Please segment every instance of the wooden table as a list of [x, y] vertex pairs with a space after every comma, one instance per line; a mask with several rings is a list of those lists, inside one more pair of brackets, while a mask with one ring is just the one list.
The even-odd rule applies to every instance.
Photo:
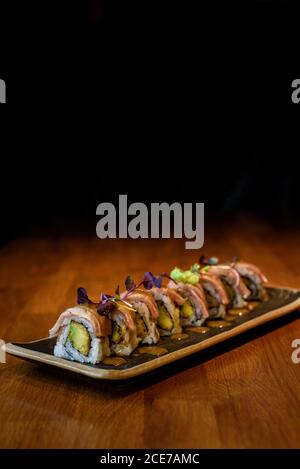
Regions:
[[[204, 448], [281, 448], [300, 447], [299, 433], [300, 423], [300, 366], [291, 362], [291, 342], [300, 336], [300, 320], [297, 312], [277, 321], [155, 373], [125, 385], [97, 382], [53, 369], [28, 363], [13, 357], [7, 357], [7, 364], [0, 364], [0, 448], [6, 448]], [[37, 233], [17, 239], [1, 249], [0, 276], [1, 296], [0, 337], [7, 341], [27, 341], [47, 336], [48, 330], [63, 309], [74, 304], [77, 286], [85, 286], [92, 297], [97, 298], [100, 290], [110, 292], [130, 273], [137, 279], [147, 270], [158, 272], [171, 269], [175, 265], [187, 267], [196, 260], [197, 252], [184, 250], [184, 240], [117, 240], [99, 241], [91, 228], [89, 233], [81, 234], [73, 230], [71, 236], [64, 232], [53, 234]], [[204, 253], [226, 259], [235, 254], [260, 265], [272, 283], [300, 288], [300, 231], [295, 228], [276, 230], [262, 223], [240, 217], [238, 221], [207, 227]]]

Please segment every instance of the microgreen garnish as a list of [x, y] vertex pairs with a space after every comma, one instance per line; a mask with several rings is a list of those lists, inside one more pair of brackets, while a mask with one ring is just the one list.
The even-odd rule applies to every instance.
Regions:
[[90, 300], [87, 293], [86, 289], [82, 287], [79, 287], [77, 290], [77, 303], [78, 305], [85, 304], [94, 304], [93, 301]]
[[115, 291], [115, 299], [118, 300], [120, 299], [120, 289], [119, 285], [118, 285]]
[[192, 265], [190, 269], [191, 272], [195, 273], [199, 273], [200, 269], [200, 267], [201, 267], [199, 263], [196, 263]]
[[145, 289], [149, 290], [153, 288], [154, 287], [160, 288], [162, 284], [162, 278], [163, 276], [167, 276], [167, 274], [163, 274], [159, 276], [155, 276], [150, 272], [145, 272], [144, 276], [139, 284], [136, 284], [131, 276], [128, 276], [125, 280], [126, 293], [122, 296], [122, 300], [125, 300], [130, 293], [131, 293], [142, 286], [144, 286]]
[[127, 291], [132, 289], [135, 286], [133, 278], [131, 276], [127, 276], [127, 278], [125, 280], [125, 286]]
[[150, 272], [146, 272], [141, 282], [145, 288], [149, 290], [154, 287], [160, 288], [162, 283], [162, 276], [155, 276]]
[[207, 265], [208, 263], [208, 261], [204, 255], [203, 255], [201, 256], [200, 256], [199, 260], [199, 264], [202, 265]]
[[107, 294], [103, 294], [101, 293], [100, 297], [100, 301], [97, 306], [97, 312], [101, 315], [107, 315], [114, 310], [115, 306], [115, 301], [120, 298], [116, 296], [109, 295]]
[[217, 257], [213, 256], [208, 259], [203, 255], [202, 255], [199, 260], [199, 264], [202, 265], [217, 265], [219, 263], [219, 259]]

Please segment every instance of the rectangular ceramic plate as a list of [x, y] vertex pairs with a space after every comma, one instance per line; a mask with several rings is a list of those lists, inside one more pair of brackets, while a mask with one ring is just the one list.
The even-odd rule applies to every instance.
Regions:
[[6, 344], [6, 351], [10, 354], [29, 360], [54, 366], [75, 372], [96, 379], [119, 380], [132, 378], [153, 370], [214, 345], [248, 330], [300, 308], [300, 290], [272, 287], [268, 287], [269, 298], [254, 308], [244, 316], [239, 316], [229, 323], [228, 327], [222, 329], [213, 327], [208, 332], [201, 334], [184, 330], [189, 336], [181, 340], [176, 340], [166, 337], [161, 339], [158, 346], [167, 349], [167, 353], [158, 357], [149, 354], [133, 355], [125, 359], [126, 363], [116, 367], [101, 364], [95, 365], [82, 364], [55, 357], [53, 353], [56, 338], [48, 338], [26, 343], [12, 343]]

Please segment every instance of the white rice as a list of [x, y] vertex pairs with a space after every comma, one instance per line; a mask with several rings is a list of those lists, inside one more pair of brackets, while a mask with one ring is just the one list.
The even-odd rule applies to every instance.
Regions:
[[[101, 362], [105, 357], [110, 356], [109, 342], [108, 337], [103, 337], [99, 338], [94, 335], [93, 329], [89, 321], [83, 318], [72, 317], [64, 321], [64, 327], [62, 331], [59, 335], [54, 350], [54, 355], [58, 357], [82, 363], [88, 363], [95, 364]], [[85, 326], [89, 333], [91, 340], [91, 345], [89, 353], [87, 356], [81, 354], [78, 350], [74, 348], [68, 337], [71, 321], [77, 322]]]

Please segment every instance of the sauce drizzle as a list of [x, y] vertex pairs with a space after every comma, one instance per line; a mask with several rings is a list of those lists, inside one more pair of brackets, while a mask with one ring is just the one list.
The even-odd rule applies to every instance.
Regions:
[[104, 365], [108, 365], [119, 366], [127, 363], [127, 362], [124, 358], [120, 357], [107, 357], [103, 359], [103, 363]]
[[259, 301], [248, 301], [247, 304], [247, 308], [250, 310], [254, 309], [256, 307], [262, 303]]
[[222, 320], [210, 320], [206, 322], [206, 323], [208, 327], [217, 328], [224, 328], [230, 326], [230, 322]]
[[144, 347], [139, 347], [136, 351], [140, 354], [148, 354], [156, 356], [160, 356], [166, 354], [164, 353], [168, 353], [168, 351], [166, 348], [155, 346], [146, 346]]
[[209, 331], [209, 327], [197, 326], [193, 327], [189, 327], [185, 329], [187, 330], [195, 333], [201, 334], [204, 334], [208, 332]]
[[234, 309], [229, 309], [227, 314], [230, 316], [244, 316], [244, 315], [249, 313], [249, 309], [247, 308], [232, 308]]
[[184, 333], [177, 333], [170, 336], [170, 338], [174, 340], [178, 340], [179, 341], [185, 339], [189, 337], [189, 335]]

